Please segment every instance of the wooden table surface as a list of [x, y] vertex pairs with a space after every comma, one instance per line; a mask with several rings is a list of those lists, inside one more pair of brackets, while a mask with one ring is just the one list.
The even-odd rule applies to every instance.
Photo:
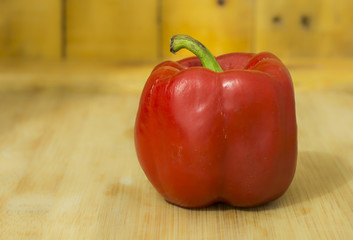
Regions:
[[194, 210], [182, 208], [166, 203], [148, 181], [138, 163], [135, 151], [133, 137], [134, 120], [141, 90], [152, 65], [130, 66], [118, 66], [112, 63], [49, 63], [5, 61], [0, 62], [0, 239], [306, 239], [353, 239], [353, 60], [307, 61], [289, 62], [295, 86], [299, 141], [298, 163], [295, 177], [288, 191], [280, 199], [263, 206], [247, 209], [235, 208], [222, 204]]

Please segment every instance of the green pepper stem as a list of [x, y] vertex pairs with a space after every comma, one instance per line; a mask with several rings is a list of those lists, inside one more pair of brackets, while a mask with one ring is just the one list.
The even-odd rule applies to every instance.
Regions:
[[176, 35], [171, 38], [170, 47], [170, 51], [175, 54], [176, 54], [176, 52], [183, 48], [184, 48], [190, 51], [196, 55], [200, 60], [203, 66], [212, 70], [216, 72], [223, 72], [222, 68], [220, 66], [213, 55], [211, 53], [203, 44], [198, 41], [187, 35]]

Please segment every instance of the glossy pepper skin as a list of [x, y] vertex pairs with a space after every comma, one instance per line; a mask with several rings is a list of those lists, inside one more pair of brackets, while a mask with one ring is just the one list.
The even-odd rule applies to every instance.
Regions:
[[200, 60], [195, 57], [176, 62], [166, 61], [155, 67], [147, 81], [142, 93], [135, 126], [135, 144], [139, 161], [147, 177], [160, 194], [168, 201], [183, 207], [202, 207], [217, 202], [225, 202], [234, 206], [249, 207], [266, 203], [279, 197], [287, 190], [295, 174], [297, 154], [297, 131], [293, 85], [289, 72], [280, 60], [272, 54], [264, 52], [259, 54], [233, 53], [220, 56], [216, 58], [224, 72], [218, 73], [201, 66]]

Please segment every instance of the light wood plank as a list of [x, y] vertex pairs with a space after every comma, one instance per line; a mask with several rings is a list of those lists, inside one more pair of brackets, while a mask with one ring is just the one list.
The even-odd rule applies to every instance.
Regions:
[[134, 61], [135, 62], [148, 61], [156, 59], [158, 54], [157, 35], [157, 0], [136, 0], [126, 1], [104, 0], [88, 0], [83, 2], [79, 0], [67, 1], [67, 57], [70, 59], [110, 59], [128, 62]]
[[35, 0], [31, 1], [19, 0], [6, 0], [4, 1], [0, 1], [0, 57], [12, 57], [36, 59], [57, 59], [61, 57], [61, 0]]
[[1, 126], [7, 125], [1, 131], [0, 147], [1, 181], [0, 238], [5, 239], [163, 239], [227, 239], [234, 238], [251, 239], [255, 238], [288, 239], [349, 239], [353, 237], [352, 224], [353, 219], [352, 210], [353, 195], [352, 191], [353, 157], [352, 147], [353, 137], [347, 127], [353, 120], [353, 115], [349, 108], [353, 103], [352, 93], [332, 92], [317, 92], [301, 91], [296, 94], [299, 129], [299, 145], [298, 168], [294, 181], [287, 193], [280, 199], [268, 205], [250, 209], [235, 209], [222, 204], [197, 210], [190, 210], [177, 207], [165, 202], [153, 188], [145, 177], [136, 159], [133, 141], [133, 125], [138, 102], [138, 94], [107, 95], [69, 94], [1, 95]]

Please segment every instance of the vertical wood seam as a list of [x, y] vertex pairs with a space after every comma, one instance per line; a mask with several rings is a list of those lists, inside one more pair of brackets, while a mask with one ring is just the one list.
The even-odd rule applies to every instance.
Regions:
[[256, 33], [257, 35], [256, 27], [257, 29], [256, 22], [257, 4], [257, 0], [253, 0], [252, 3], [252, 21], [251, 28], [250, 45], [250, 52], [256, 53], [255, 52], [257, 51], [256, 46]]
[[62, 59], [66, 59], [67, 55], [67, 0], [61, 0], [61, 47], [61, 57]]
[[162, 30], [162, 1], [164, 0], [157, 0], [157, 35], [157, 57], [159, 61], [162, 57], [162, 50], [163, 52], [162, 43], [162, 35], [163, 37]]

